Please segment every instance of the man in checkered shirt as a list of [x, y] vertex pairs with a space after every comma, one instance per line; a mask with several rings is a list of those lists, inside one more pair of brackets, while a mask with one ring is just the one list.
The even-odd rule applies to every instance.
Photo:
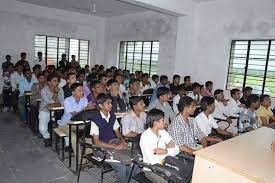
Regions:
[[[205, 136], [196, 123], [194, 123], [192, 118], [188, 117], [193, 114], [196, 108], [195, 104], [192, 98], [187, 96], [181, 98], [178, 105], [179, 111], [180, 112], [177, 116], [168, 127], [168, 132], [169, 134], [180, 148], [181, 151], [189, 154], [193, 154], [193, 152], [203, 147], [207, 147], [208, 141], [221, 141], [220, 139], [212, 137]], [[200, 142], [201, 145], [197, 144], [197, 141]]]

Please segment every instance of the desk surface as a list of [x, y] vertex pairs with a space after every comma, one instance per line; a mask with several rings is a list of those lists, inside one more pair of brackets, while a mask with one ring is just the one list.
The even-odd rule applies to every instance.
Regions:
[[48, 108], [48, 110], [54, 111], [59, 110], [63, 110], [65, 108], [62, 106], [60, 107], [56, 107]]
[[31, 96], [33, 94], [31, 93], [25, 93], [25, 96]]
[[275, 130], [264, 127], [261, 128], [242, 135], [236, 137], [226, 141], [195, 152], [195, 155], [217, 164], [236, 173], [246, 177], [256, 182], [267, 183], [274, 182], [275, 178], [275, 153], [271, 149], [271, 144], [275, 139]]

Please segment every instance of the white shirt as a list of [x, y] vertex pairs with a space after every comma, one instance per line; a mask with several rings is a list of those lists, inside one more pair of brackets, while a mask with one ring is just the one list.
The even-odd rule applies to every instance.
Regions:
[[151, 86], [150, 88], [154, 88], [152, 89], [156, 88], [156, 84], [157, 85], [150, 77], [149, 81]]
[[66, 80], [65, 80], [61, 78], [60, 82], [58, 86], [60, 88], [61, 88], [67, 84]]
[[46, 65], [45, 60], [42, 59], [39, 63], [39, 59], [35, 59], [34, 65], [40, 65], [43, 71], [46, 67]]
[[123, 135], [127, 135], [128, 133], [133, 132], [140, 134], [144, 132], [144, 128], [146, 121], [146, 113], [144, 112], [140, 113], [140, 114], [139, 118], [131, 109], [131, 111], [126, 114], [126, 115], [122, 117], [121, 121], [122, 129], [122, 133]]
[[206, 136], [207, 136], [212, 133], [211, 132], [212, 128], [217, 129], [218, 127], [218, 125], [215, 120], [211, 114], [210, 114], [207, 119], [207, 117], [204, 112], [202, 112], [198, 115], [197, 115], [194, 122], [196, 122], [198, 126], [204, 134]]
[[144, 87], [141, 81], [140, 83], [140, 92], [142, 93], [146, 90], [151, 88], [149, 84], [146, 84]]
[[191, 92], [186, 95], [192, 98], [192, 99], [198, 101], [199, 98], [199, 102], [201, 100], [202, 96], [198, 94], [196, 95], [195, 96], [193, 92]]
[[38, 83], [38, 79], [36, 77], [34, 72], [32, 75], [32, 79], [31, 79], [33, 83]]
[[[153, 165], [155, 164], [159, 164], [164, 160], [166, 156], [176, 156], [179, 152], [179, 147], [175, 145], [175, 147], [171, 148], [166, 148], [166, 145], [171, 141], [172, 141], [172, 138], [171, 137], [166, 130], [160, 130], [159, 132], [159, 136], [156, 135], [151, 129], [152, 128], [148, 128], [141, 136], [140, 141], [140, 147], [142, 152], [143, 158], [143, 162], [149, 164]], [[154, 154], [154, 149], [158, 147], [159, 148], [167, 149], [167, 151], [168, 153], [164, 155], [158, 155]]]
[[[91, 122], [90, 136], [91, 135], [99, 135], [99, 129], [97, 125], [93, 122]], [[110, 114], [109, 112], [107, 118], [100, 110], [101, 117], [107, 121], [108, 123], [110, 118]], [[113, 130], [118, 130], [116, 129], [120, 128], [120, 126], [116, 118], [114, 125], [113, 126]]]
[[239, 107], [240, 104], [242, 104], [238, 101], [240, 100], [236, 101], [232, 98], [228, 101], [227, 107], [228, 105], [227, 109], [228, 107], [228, 111], [231, 117], [232, 116], [238, 116], [244, 109]]
[[20, 76], [19, 73], [16, 71], [14, 72], [10, 75], [10, 80], [12, 88], [12, 91], [14, 91], [18, 89], [17, 86], [18, 86], [20, 81], [24, 79], [24, 76], [22, 72]]
[[177, 114], [179, 113], [178, 106], [178, 105], [180, 98], [179, 94], [177, 94], [173, 99], [173, 109], [176, 115]]
[[121, 93], [125, 93], [126, 91], [126, 89], [124, 85], [122, 84], [119, 85], [119, 90]]
[[228, 107], [223, 104], [222, 102], [217, 102], [219, 101], [215, 100], [215, 110], [212, 115], [213, 115], [214, 118], [225, 119], [226, 119], [226, 116], [225, 115], [229, 116], [229, 114]]

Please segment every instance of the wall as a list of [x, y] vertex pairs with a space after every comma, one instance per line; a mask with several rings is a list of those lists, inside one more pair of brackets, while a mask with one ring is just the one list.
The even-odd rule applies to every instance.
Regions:
[[176, 44], [177, 28], [177, 24], [176, 17], [171, 16], [154, 12], [148, 11], [148, 12], [125, 15], [117, 17], [113, 17], [107, 20], [106, 25], [106, 42], [105, 63], [107, 66], [116, 65], [118, 60], [119, 42], [122, 41], [145, 40], [160, 40], [160, 47], [159, 64], [158, 68], [159, 74], [165, 74], [172, 75], [174, 71], [174, 65]]

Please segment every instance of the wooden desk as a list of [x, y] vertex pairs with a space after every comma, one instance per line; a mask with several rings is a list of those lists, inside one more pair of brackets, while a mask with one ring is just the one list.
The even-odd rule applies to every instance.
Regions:
[[49, 131], [50, 135], [50, 147], [52, 147], [52, 138], [53, 134], [52, 136], [53, 126], [54, 121], [55, 123], [55, 119], [54, 112], [56, 111], [60, 111], [64, 110], [64, 107], [62, 106], [60, 107], [54, 107], [48, 108], [48, 109], [50, 113], [50, 114], [49, 129], [50, 127]]
[[271, 149], [271, 144], [275, 139], [275, 130], [264, 127], [261, 128], [223, 142], [195, 152], [196, 155], [192, 183], [275, 183], [275, 153]]

